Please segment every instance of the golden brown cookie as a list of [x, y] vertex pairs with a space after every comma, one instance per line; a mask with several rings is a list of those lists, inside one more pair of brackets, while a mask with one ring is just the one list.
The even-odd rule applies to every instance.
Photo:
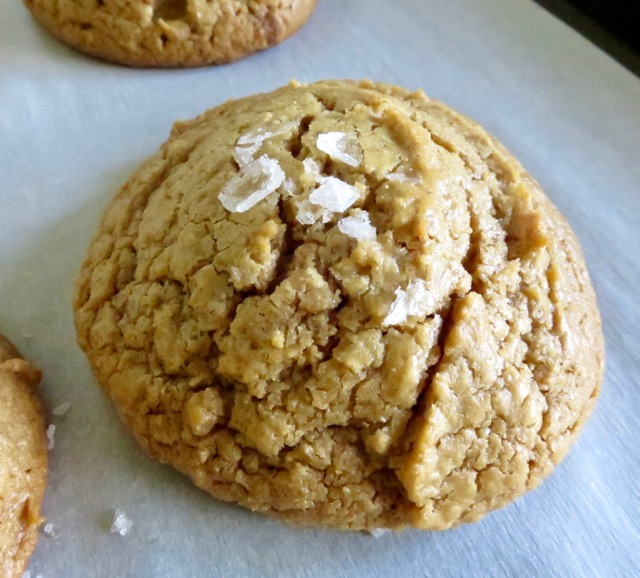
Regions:
[[47, 471], [47, 446], [44, 420], [40, 402], [34, 391], [41, 378], [40, 372], [24, 361], [10, 342], [0, 335], [0, 575], [9, 578], [22, 576], [37, 541], [37, 530], [42, 520], [40, 511], [46, 485]]
[[566, 222], [518, 162], [478, 125], [421, 93], [378, 84], [329, 81], [306, 85], [292, 84], [274, 92], [225, 103], [188, 122], [177, 122], [168, 141], [129, 179], [107, 209], [80, 273], [75, 304], [77, 333], [98, 378], [141, 444], [155, 457], [178, 468], [214, 496], [300, 524], [356, 529], [410, 526], [439, 530], [476, 519], [538, 485], [563, 457], [595, 404], [603, 372], [603, 339], [594, 294], [577, 240]]
[[26, 5], [40, 24], [59, 39], [79, 50], [102, 59], [136, 67], [187, 67], [230, 62], [279, 43], [294, 33], [310, 17], [317, 0], [24, 0]]

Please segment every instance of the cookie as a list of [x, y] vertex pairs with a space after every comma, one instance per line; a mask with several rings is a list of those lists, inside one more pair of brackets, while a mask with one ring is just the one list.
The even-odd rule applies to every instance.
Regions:
[[310, 17], [317, 0], [176, 0], [30, 0], [24, 0], [25, 4], [39, 23], [60, 40], [81, 51], [105, 60], [136, 67], [190, 67], [230, 62], [279, 43], [294, 33]]
[[136, 171], [108, 206], [80, 272], [74, 306], [77, 334], [97, 376], [142, 447], [162, 462], [173, 465], [214, 496], [299, 524], [354, 529], [414, 527], [437, 530], [476, 520], [538, 485], [563, 457], [594, 406], [603, 373], [603, 340], [595, 297], [578, 243], [564, 218], [513, 156], [475, 123], [421, 93], [368, 82], [327, 81], [308, 85], [291, 84], [274, 92], [225, 103], [188, 122], [178, 122], [159, 151]]
[[37, 541], [37, 531], [42, 519], [40, 511], [47, 479], [47, 446], [44, 420], [40, 403], [34, 391], [41, 378], [40, 372], [22, 359], [11, 343], [0, 335], [0, 575], [10, 578], [22, 576]]

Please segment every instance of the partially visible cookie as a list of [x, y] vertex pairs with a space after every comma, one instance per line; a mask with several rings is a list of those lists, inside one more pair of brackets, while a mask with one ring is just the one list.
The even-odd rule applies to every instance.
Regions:
[[137, 67], [187, 67], [230, 62], [282, 42], [296, 31], [308, 19], [315, 6], [317, 0], [63, 0], [23, 0], [39, 23], [62, 41], [86, 53], [106, 60]]
[[25, 570], [37, 540], [37, 530], [42, 520], [41, 509], [47, 478], [47, 446], [44, 419], [40, 402], [33, 389], [40, 381], [41, 373], [20, 357], [19, 351], [0, 334], [0, 575], [7, 578], [20, 577]]

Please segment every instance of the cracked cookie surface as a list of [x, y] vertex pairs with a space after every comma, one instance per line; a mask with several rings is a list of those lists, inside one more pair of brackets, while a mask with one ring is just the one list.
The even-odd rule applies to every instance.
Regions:
[[536, 486], [562, 458], [595, 404], [603, 372], [603, 340], [594, 295], [577, 240], [564, 219], [518, 162], [478, 125], [424, 95], [381, 84], [329, 81], [306, 85], [294, 83], [275, 92], [228, 102], [190, 121], [176, 123], [168, 141], [128, 181], [107, 208], [80, 274], [74, 305], [79, 342], [88, 355], [96, 376], [141, 444], [156, 458], [177, 468], [214, 496], [297, 523], [353, 529], [412, 526], [439, 530], [476, 519]]
[[33, 389], [40, 380], [40, 372], [23, 360], [11, 343], [0, 334], [0, 574], [9, 578], [19, 578], [25, 570], [37, 540], [37, 530], [42, 520], [40, 510], [47, 480], [47, 445], [41, 405]]
[[313, 12], [317, 0], [23, 0], [37, 21], [57, 38], [79, 50], [102, 59], [136, 67], [187, 67], [230, 62], [279, 43], [297, 31]]

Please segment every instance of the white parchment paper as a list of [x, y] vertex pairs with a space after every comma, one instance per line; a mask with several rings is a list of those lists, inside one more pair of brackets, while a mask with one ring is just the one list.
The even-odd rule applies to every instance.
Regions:
[[[48, 410], [67, 400], [74, 404], [66, 417], [49, 417], [57, 426], [56, 444], [50, 455], [50, 480], [44, 508], [47, 518], [60, 530], [58, 539], [41, 536], [30, 570], [47, 578], [88, 577], [311, 576], [638, 576], [640, 564], [640, 224], [640, 80], [529, 0], [320, 0], [316, 13], [298, 34], [278, 47], [228, 66], [179, 71], [132, 70], [102, 63], [67, 49], [38, 28], [19, 0], [0, 1], [0, 327], [44, 372], [43, 392]], [[75, 340], [71, 307], [74, 279], [103, 208], [130, 172], [166, 138], [173, 120], [189, 118], [229, 98], [270, 90], [289, 81], [364, 77], [421, 89], [480, 122], [516, 154], [570, 221], [581, 240], [598, 295], [607, 341], [607, 372], [600, 404], [568, 458], [540, 489], [477, 524], [440, 534], [411, 531], [379, 537], [317, 530], [298, 530], [207, 497], [179, 474], [146, 458], [122, 427], [105, 396], [101, 393]], [[109, 533], [111, 509], [122, 508], [134, 524], [125, 538]]]

